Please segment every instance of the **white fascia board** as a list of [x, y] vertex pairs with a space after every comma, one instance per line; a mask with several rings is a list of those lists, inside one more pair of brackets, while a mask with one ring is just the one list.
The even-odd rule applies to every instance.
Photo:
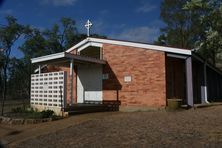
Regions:
[[52, 54], [45, 56], [38, 57], [36, 58], [32, 58], [31, 61], [33, 63], [37, 63], [46, 61], [56, 59], [65, 57], [65, 52], [59, 52], [61, 53]]
[[89, 38], [88, 37], [88, 41], [99, 43], [103, 43], [117, 45], [133, 47], [148, 49], [150, 49], [154, 50], [167, 52], [181, 54], [187, 55], [191, 55], [191, 50], [182, 49], [178, 48], [167, 47], [155, 45], [144, 44], [142, 43], [137, 43], [122, 41], [111, 40], [105, 39]]
[[72, 50], [76, 49], [85, 44], [88, 42], [88, 38], [85, 39], [72, 47], [65, 51], [67, 52], [67, 53], [72, 51]]
[[77, 50], [80, 51], [89, 46], [103, 47], [102, 46], [104, 43], [109, 44], [125, 46], [140, 48], [155, 50], [160, 51], [172, 53], [174, 53], [186, 55], [191, 55], [192, 53], [192, 51], [190, 50], [178, 48], [168, 47], [161, 46], [155, 45], [151, 45], [142, 43], [138, 43], [123, 41], [112, 40], [106, 39], [91, 38], [89, 37], [67, 50], [66, 52], [70, 52], [75, 49], [79, 49]]
[[86, 48], [91, 46], [94, 47], [100, 47], [100, 48], [104, 45], [100, 43], [90, 42], [88, 42], [88, 43], [84, 45], [77, 49], [78, 51], [79, 52]]

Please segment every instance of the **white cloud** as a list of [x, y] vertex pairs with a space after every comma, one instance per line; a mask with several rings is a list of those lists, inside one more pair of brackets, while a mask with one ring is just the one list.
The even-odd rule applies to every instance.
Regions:
[[158, 28], [143, 26], [142, 27], [132, 28], [123, 30], [120, 34], [111, 35], [109, 36], [115, 39], [127, 40], [132, 41], [142, 42], [146, 42], [151, 43], [157, 39], [159, 35], [159, 30]]
[[158, 7], [154, 5], [151, 5], [150, 3], [147, 3], [143, 4], [135, 10], [138, 12], [142, 12], [145, 13], [150, 12], [156, 9]]
[[66, 6], [73, 5], [78, 1], [76, 0], [42, 0], [42, 3], [45, 4], [51, 4], [55, 6]]

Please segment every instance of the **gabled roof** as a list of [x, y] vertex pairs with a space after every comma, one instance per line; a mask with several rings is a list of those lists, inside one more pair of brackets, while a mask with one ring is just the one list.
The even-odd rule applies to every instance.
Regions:
[[132, 47], [148, 49], [153, 50], [166, 52], [180, 54], [187, 55], [191, 55], [192, 50], [177, 48], [162, 46], [154, 45], [143, 43], [131, 42], [127, 41], [113, 40], [109, 39], [105, 39], [93, 38], [90, 37], [85, 39], [79, 43], [67, 50], [66, 52], [70, 52], [76, 49], [79, 51], [80, 51], [90, 46], [101, 47], [104, 45], [102, 44], [107, 44], [118, 45]]

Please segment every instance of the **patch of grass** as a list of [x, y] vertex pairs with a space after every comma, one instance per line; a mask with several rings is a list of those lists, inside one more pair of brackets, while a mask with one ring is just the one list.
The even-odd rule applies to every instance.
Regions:
[[13, 108], [11, 112], [11, 113], [6, 114], [6, 116], [11, 117], [21, 118], [30, 119], [40, 119], [49, 118], [53, 118], [55, 117], [54, 112], [55, 111], [49, 110], [45, 110], [40, 112], [36, 110], [32, 109], [34, 108], [29, 108], [15, 107], [17, 108]]

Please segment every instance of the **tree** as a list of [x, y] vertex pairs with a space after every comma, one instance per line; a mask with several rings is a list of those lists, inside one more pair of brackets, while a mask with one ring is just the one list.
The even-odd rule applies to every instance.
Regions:
[[[35, 28], [27, 27], [26, 31], [25, 32], [25, 40], [23, 44], [18, 48], [24, 53], [24, 57], [25, 58], [21, 59], [26, 65], [26, 66], [24, 70], [25, 72], [26, 70], [28, 78], [34, 70], [36, 68], [32, 66], [30, 58], [31, 59], [32, 58], [46, 55], [64, 51], [76, 44], [87, 37], [85, 34], [79, 34], [77, 30], [75, 21], [70, 18], [66, 18], [64, 17], [60, 19], [60, 22], [53, 25], [52, 28], [43, 30], [41, 32], [39, 29]], [[30, 87], [31, 81], [29, 77], [29, 86], [26, 85], [26, 89], [30, 91]], [[91, 35], [94, 37], [98, 37], [105, 38], [105, 36], [101, 36], [96, 34]], [[16, 79], [19, 77], [15, 76], [11, 78]], [[19, 76], [19, 73], [15, 73], [18, 74]]]
[[60, 22], [59, 24], [55, 23], [51, 29], [46, 29], [42, 31], [37, 30], [39, 29], [34, 28], [30, 28], [26, 33], [25, 40], [24, 44], [20, 47], [20, 49], [24, 54], [27, 60], [28, 59], [36, 57], [55, 53], [62, 52], [69, 48], [84, 38], [80, 37], [77, 31], [77, 29], [75, 25], [75, 21], [69, 18], [61, 18]]
[[11, 98], [14, 99], [23, 99], [23, 100], [28, 98], [29, 96], [29, 84], [30, 82], [28, 78], [30, 77], [29, 73], [29, 69], [27, 67], [28, 63], [27, 65], [26, 60], [22, 59], [11, 58], [10, 63], [8, 69], [9, 69], [8, 72], [9, 79], [8, 80], [8, 93], [9, 93]]
[[196, 49], [196, 51], [211, 63], [217, 67], [222, 68], [222, 63], [221, 65], [222, 57], [222, 13], [222, 5], [221, 1], [215, 0], [188, 0], [190, 1], [184, 0], [179, 1], [177, 0], [164, 0], [161, 5], [161, 18], [166, 23], [166, 27], [161, 29], [162, 33], [156, 42], [156, 44], [174, 46], [182, 48]]
[[62, 17], [60, 21], [60, 24], [53, 24], [55, 25], [51, 28], [53, 29], [48, 29], [43, 32], [43, 34], [46, 40], [47, 40], [46, 45], [48, 49], [51, 53], [55, 53], [64, 51], [72, 46], [77, 42], [78, 42], [78, 37], [77, 39], [78, 34], [75, 21], [69, 18]]
[[[86, 38], [86, 34], [79, 34], [75, 25], [75, 21], [69, 18], [62, 18], [59, 23], [54, 24], [52, 28], [48, 29], [42, 30], [28, 26], [24, 26], [17, 24], [16, 20], [12, 17], [14, 20], [13, 25], [19, 27], [16, 38], [13, 41], [10, 47], [4, 47], [4, 49], [9, 49], [10, 53], [14, 42], [20, 37], [23, 32], [24, 36], [23, 36], [24, 42], [19, 48], [24, 54], [24, 57], [20, 59], [10, 59], [10, 56], [8, 56], [7, 68], [6, 73], [7, 71], [6, 78], [9, 89], [10, 88], [9, 92], [11, 97], [15, 96], [25, 98], [30, 92], [30, 86], [31, 82], [30, 76], [33, 71], [35, 67], [32, 66], [30, 58], [32, 58], [64, 51], [66, 50], [75, 44]], [[105, 38], [104, 36], [100, 36], [94, 33], [92, 36]], [[24, 92], [22, 96], [19, 96], [20, 92]], [[9, 28], [9, 25], [5, 26]], [[6, 57], [5, 55], [2, 57]], [[1, 66], [1, 61], [0, 64]]]
[[[59, 23], [54, 24], [51, 29], [46, 29], [42, 31], [39, 31], [39, 30], [35, 28], [31, 28], [27, 29], [24, 43], [20, 48], [20, 49], [24, 54], [27, 60], [28, 59], [36, 57], [55, 53], [62, 52], [68, 49], [74, 45], [81, 41], [87, 37], [86, 34], [79, 34], [77, 30], [75, 21], [70, 18], [66, 18], [64, 17], [62, 18], [61, 18]], [[93, 37], [105, 38], [107, 37], [95, 34], [90, 35]]]
[[3, 60], [2, 70], [3, 82], [3, 90], [2, 95], [3, 93], [2, 102], [2, 108], [1, 115], [5, 114], [4, 113], [4, 105], [6, 97], [7, 87], [7, 83], [8, 75], [7, 73], [8, 67], [10, 60], [10, 56], [12, 48], [12, 47], [14, 44], [18, 39], [21, 35], [23, 31], [23, 26], [17, 23], [17, 21], [14, 17], [10, 16], [8, 16], [6, 17], [7, 25], [5, 26], [0, 27], [0, 49], [4, 49], [2, 50]]
[[200, 24], [200, 28], [202, 28], [202, 32], [198, 35], [198, 40], [195, 41], [195, 47], [199, 53], [215, 66], [222, 68], [221, 64], [220, 64], [222, 60], [222, 13], [222, 5], [221, 1], [215, 0], [191, 0], [189, 3], [188, 1], [184, 7], [184, 10], [191, 11], [195, 14], [201, 16], [196, 20], [201, 23]]
[[[6, 25], [1, 25], [0, 28], [0, 89], [0, 93], [2, 90], [2, 109], [1, 114], [4, 115], [4, 106], [7, 92], [9, 92], [11, 97], [16, 96], [17, 98], [21, 94], [20, 98], [27, 97], [30, 91], [30, 75], [34, 69], [32, 66], [30, 59], [36, 57], [59, 52], [62, 52], [69, 48], [75, 44], [86, 38], [86, 34], [79, 34], [76, 27], [75, 21], [69, 18], [61, 18], [60, 23], [54, 24], [52, 28], [41, 31], [39, 29], [33, 28], [29, 26], [20, 25], [14, 17], [8, 16], [6, 19]], [[24, 57], [20, 59], [10, 57], [13, 45], [22, 35], [24, 42], [19, 48], [24, 54]], [[106, 37], [95, 34], [91, 36], [104, 38]]]
[[51, 52], [47, 47], [47, 41], [44, 37], [42, 32], [41, 32], [37, 29], [33, 28], [29, 28], [25, 33], [25, 39], [24, 43], [18, 48], [23, 52], [25, 60], [30, 60], [31, 58], [46, 55], [51, 53]]
[[187, 0], [164, 0], [161, 4], [161, 12], [160, 16], [163, 21], [166, 25], [165, 27], [161, 29], [162, 34], [156, 42], [156, 44], [160, 44], [161, 46], [164, 42], [165, 45], [178, 47], [183, 48], [192, 48], [194, 45], [194, 41], [198, 32], [200, 32], [198, 27], [200, 23], [195, 20], [197, 16], [195, 15], [190, 11], [183, 10], [184, 5], [185, 5]]
[[4, 58], [3, 57], [3, 53], [1, 52], [1, 48], [0, 50], [0, 94], [2, 94], [2, 90], [3, 84], [2, 76], [1, 73], [2, 75], [3, 64]]
[[154, 45], [155, 44], [163, 46], [167, 44], [166, 43], [167, 38], [165, 34], [161, 34], [158, 38], [157, 41], [154, 41]]

